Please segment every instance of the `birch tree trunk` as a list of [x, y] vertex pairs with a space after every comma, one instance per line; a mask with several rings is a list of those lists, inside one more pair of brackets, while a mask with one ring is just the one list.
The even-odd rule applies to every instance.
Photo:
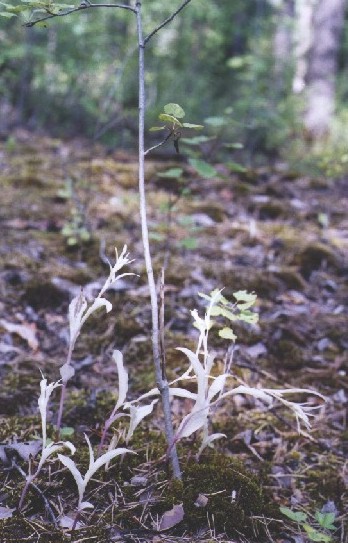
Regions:
[[[337, 59], [343, 25], [346, 0], [316, 0], [312, 10], [312, 28], [310, 34], [311, 43], [309, 48], [307, 72], [305, 76], [306, 86], [306, 109], [304, 117], [304, 125], [309, 137], [314, 140], [322, 138], [328, 134], [335, 107], [335, 98], [337, 67]], [[296, 0], [302, 3], [308, 3], [308, 0]]]

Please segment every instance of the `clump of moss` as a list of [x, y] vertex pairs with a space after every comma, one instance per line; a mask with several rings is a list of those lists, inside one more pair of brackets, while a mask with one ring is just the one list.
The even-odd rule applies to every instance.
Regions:
[[303, 367], [305, 361], [303, 355], [302, 351], [294, 342], [287, 340], [283, 339], [273, 345], [272, 349], [272, 353], [275, 358], [280, 362], [282, 367], [289, 369], [298, 369]]
[[337, 504], [341, 504], [342, 497], [346, 491], [346, 487], [344, 481], [335, 465], [322, 466], [312, 469], [307, 472], [308, 484], [307, 488], [313, 497], [318, 503], [322, 503], [323, 499], [333, 501]]
[[[228, 535], [236, 535], [237, 532], [245, 534], [251, 533], [254, 525], [253, 516], [265, 514], [266, 510], [264, 494], [261, 484], [255, 475], [247, 470], [239, 461], [214, 452], [206, 454], [199, 463], [189, 460], [184, 468], [182, 482], [176, 481], [170, 482], [164, 494], [165, 502], [162, 506], [168, 507], [179, 503], [183, 503], [185, 515], [184, 521], [187, 528], [195, 531], [207, 525], [207, 517], [218, 532], [224, 532]], [[200, 500], [200, 495], [205, 497]]]
[[317, 243], [309, 243], [295, 258], [295, 263], [299, 265], [301, 273], [307, 280], [310, 276], [312, 271], [318, 270], [322, 265], [326, 265], [336, 270], [340, 270], [341, 264], [340, 259], [336, 252], [332, 248], [325, 244], [315, 242]]

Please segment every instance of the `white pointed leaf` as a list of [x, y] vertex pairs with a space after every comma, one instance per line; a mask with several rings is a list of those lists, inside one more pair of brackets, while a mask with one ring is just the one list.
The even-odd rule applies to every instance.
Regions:
[[190, 391], [189, 390], [178, 387], [170, 387], [169, 390], [170, 396], [175, 396], [189, 399], [196, 400], [197, 396], [197, 394]]
[[154, 405], [159, 401], [156, 399], [149, 404], [144, 406], [138, 406], [130, 405], [130, 415], [131, 419], [126, 439], [126, 444], [131, 439], [133, 435], [136, 428], [144, 418], [152, 412]]
[[157, 387], [156, 387], [145, 393], [136, 399], [129, 402], [125, 402], [123, 406], [123, 409], [129, 409], [131, 405], [138, 403], [141, 401], [150, 397], [157, 396], [159, 395], [159, 391]]
[[85, 433], [84, 435], [88, 445], [89, 453], [89, 470], [93, 468], [92, 467], [94, 464], [94, 454], [93, 449], [91, 445], [90, 441], [87, 435]]
[[86, 473], [85, 476], [85, 486], [97, 470], [104, 465], [109, 462], [116, 457], [127, 453], [137, 454], [129, 449], [125, 448], [120, 448], [105, 452], [102, 456], [98, 457]]
[[90, 308], [87, 310], [81, 321], [81, 324], [85, 324], [83, 323], [98, 309], [102, 307], [105, 307], [106, 312], [109, 313], [112, 309], [112, 304], [106, 299], [102, 297], [97, 297], [94, 301]]
[[198, 379], [202, 376], [204, 379], [205, 374], [204, 369], [198, 357], [195, 353], [190, 350], [186, 348], [178, 348], [176, 349], [182, 352], [187, 356], [196, 375]]
[[191, 436], [194, 433], [200, 429], [206, 424], [208, 412], [208, 409], [199, 409], [201, 410], [189, 414], [185, 416], [180, 425], [176, 433], [176, 439], [180, 439]]
[[84, 479], [81, 474], [73, 460], [68, 457], [64, 455], [58, 454], [59, 459], [71, 473], [74, 478], [78, 488], [79, 498], [79, 503], [81, 503], [83, 496], [85, 488], [85, 484]]
[[217, 394], [221, 393], [225, 385], [226, 380], [227, 376], [226, 374], [222, 374], [217, 377], [213, 382], [209, 389], [208, 394], [208, 399], [209, 403]]
[[113, 350], [113, 359], [116, 364], [118, 375], [119, 384], [119, 388], [118, 399], [114, 411], [116, 411], [124, 404], [128, 390], [128, 373], [125, 369], [123, 363], [123, 356], [120, 350]]
[[81, 323], [83, 315], [87, 307], [87, 301], [81, 289], [80, 294], [74, 298], [71, 302], [69, 306], [69, 318], [70, 338], [70, 342], [74, 342], [79, 334], [81, 327]]
[[271, 406], [273, 402], [273, 398], [264, 390], [246, 386], [247, 385], [241, 385], [226, 392], [221, 395], [220, 400], [221, 400], [227, 397], [232, 396], [239, 394], [244, 394], [252, 396], [257, 399], [264, 401], [268, 406]]
[[94, 507], [94, 505], [89, 502], [85, 501], [80, 503], [79, 510], [81, 511], [85, 509], [91, 508], [92, 510]]
[[45, 449], [47, 436], [46, 432], [47, 410], [49, 399], [54, 389], [62, 385], [58, 382], [54, 382], [47, 385], [47, 379], [43, 378], [40, 382], [40, 395], [38, 399], [38, 405], [40, 413], [41, 419], [42, 428], [43, 446]]
[[198, 452], [197, 456], [198, 458], [206, 447], [211, 445], [212, 442], [218, 439], [224, 438], [228, 437], [225, 434], [221, 433], [216, 433], [206, 436], [204, 438]]

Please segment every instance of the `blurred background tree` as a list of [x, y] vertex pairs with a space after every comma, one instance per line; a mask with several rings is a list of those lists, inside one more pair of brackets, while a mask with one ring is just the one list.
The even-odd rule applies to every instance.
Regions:
[[[347, 26], [345, 22], [345, 0], [236, 0], [232, 2], [217, 0], [197, 0], [192, 3], [182, 16], [166, 27], [152, 42], [147, 53], [147, 83], [148, 121], [152, 122], [166, 102], [182, 103], [190, 119], [196, 120], [230, 111], [228, 125], [231, 137], [243, 143], [250, 161], [262, 155], [274, 157], [296, 136], [318, 141], [334, 131], [339, 119], [346, 117], [347, 73]], [[94, 10], [51, 21], [46, 28], [24, 28], [16, 17], [0, 19], [0, 131], [6, 135], [14, 126], [21, 125], [33, 130], [44, 129], [61, 136], [83, 136], [100, 140], [110, 145], [125, 146], [133, 145], [136, 134], [137, 88], [136, 78], [135, 19], [126, 10]], [[173, 3], [160, 0], [148, 0], [144, 6], [146, 30], [150, 30], [173, 10]], [[16, 0], [7, 0], [16, 6]]]

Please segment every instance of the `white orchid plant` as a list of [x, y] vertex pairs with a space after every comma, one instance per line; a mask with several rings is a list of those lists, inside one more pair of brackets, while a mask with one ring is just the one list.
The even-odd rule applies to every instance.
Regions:
[[78, 490], [78, 500], [77, 513], [71, 529], [75, 529], [79, 517], [82, 511], [89, 508], [94, 508], [93, 504], [87, 501], [84, 501], [84, 496], [87, 485], [98, 469], [109, 462], [116, 457], [128, 453], [135, 453], [127, 448], [119, 448], [106, 452], [95, 460], [93, 449], [88, 437], [85, 433], [85, 438], [87, 442], [89, 450], [89, 468], [83, 477], [75, 463], [71, 458], [61, 454], [58, 454], [58, 458], [71, 473], [76, 483]]
[[52, 442], [48, 441], [47, 436], [47, 413], [49, 400], [52, 393], [56, 388], [61, 386], [61, 382], [54, 382], [47, 385], [47, 380], [43, 376], [40, 385], [40, 395], [38, 401], [38, 405], [41, 417], [42, 435], [42, 450], [40, 459], [35, 471], [32, 471], [32, 461], [29, 462], [29, 472], [26, 478], [26, 482], [21, 495], [19, 505], [18, 507], [19, 511], [22, 509], [26, 495], [30, 486], [39, 474], [44, 464], [50, 456], [67, 447], [73, 455], [76, 449], [72, 443], [68, 441]]
[[[179, 424], [174, 436], [174, 442], [189, 437], [198, 431], [202, 431], [202, 441], [198, 453], [198, 457], [207, 446], [212, 446], [214, 441], [226, 436], [221, 433], [209, 434], [209, 421], [216, 406], [224, 400], [237, 395], [248, 395], [262, 401], [269, 409], [276, 400], [292, 411], [296, 418], [299, 433], [303, 433], [303, 426], [307, 431], [311, 427], [309, 418], [319, 406], [311, 406], [306, 403], [298, 403], [284, 398], [290, 394], [306, 394], [315, 395], [325, 400], [322, 395], [309, 389], [294, 388], [284, 389], [273, 389], [252, 387], [240, 381], [238, 386], [231, 387], [228, 383], [236, 379], [229, 373], [229, 366], [225, 365], [223, 372], [217, 375], [213, 372], [214, 364], [214, 355], [209, 349], [209, 332], [213, 326], [219, 326], [221, 317], [231, 322], [242, 321], [252, 324], [258, 323], [258, 314], [250, 310], [256, 301], [256, 295], [245, 291], [238, 291], [233, 294], [235, 301], [232, 305], [222, 294], [222, 290], [215, 290], [208, 296], [201, 293], [201, 297], [208, 301], [208, 306], [203, 319], [199, 315], [196, 309], [191, 312], [194, 322], [194, 326], [198, 329], [199, 333], [196, 351], [181, 347], [177, 349], [185, 354], [189, 362], [189, 366], [187, 370], [170, 384], [170, 397], [178, 397], [193, 400], [192, 409], [187, 413]], [[115, 420], [124, 414], [118, 409], [129, 410], [130, 422], [126, 440], [127, 444], [131, 438], [135, 429], [144, 417], [151, 413], [159, 395], [158, 389], [154, 388], [133, 401], [125, 402], [128, 390], [128, 375], [124, 367], [122, 354], [116, 350], [113, 356], [117, 369], [119, 381], [119, 390], [118, 399], [113, 411], [105, 424], [101, 444], [102, 448], [108, 430]], [[236, 336], [231, 326], [220, 327], [219, 336], [235, 342]], [[175, 386], [179, 381], [194, 380], [197, 384], [197, 392], [193, 392], [181, 387]], [[148, 404], [142, 406], [142, 402], [150, 398], [155, 398]]]
[[135, 275], [134, 273], [118, 273], [123, 267], [134, 261], [129, 258], [126, 244], [119, 256], [115, 247], [116, 257], [116, 263], [112, 266], [109, 261], [110, 272], [103, 286], [93, 302], [89, 305], [82, 289], [79, 295], [72, 300], [69, 306], [69, 326], [70, 332], [68, 353], [66, 362], [60, 369], [62, 384], [60, 403], [57, 421], [57, 430], [60, 431], [67, 384], [70, 379], [74, 376], [75, 372], [72, 362], [72, 354], [78, 337], [84, 324], [91, 315], [101, 308], [105, 308], [107, 314], [112, 310], [112, 304], [104, 296], [105, 292], [120, 279], [126, 276]]

